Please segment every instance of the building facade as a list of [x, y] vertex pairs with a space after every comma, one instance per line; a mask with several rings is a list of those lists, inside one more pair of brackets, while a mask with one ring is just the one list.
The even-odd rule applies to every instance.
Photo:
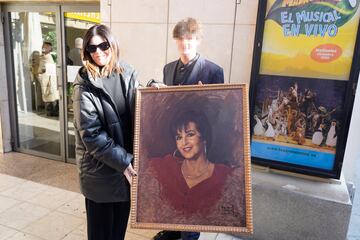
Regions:
[[[140, 82], [145, 85], [150, 79], [161, 80], [163, 65], [177, 58], [175, 44], [172, 38], [172, 28], [178, 20], [187, 17], [197, 18], [203, 24], [203, 37], [199, 51], [201, 55], [217, 63], [224, 68], [225, 83], [249, 83], [251, 72], [257, 14], [258, 1], [248, 0], [228, 0], [224, 1], [210, 0], [151, 0], [138, 1], [126, 0], [103, 0], [99, 1], [38, 1], [34, 2], [14, 1], [1, 2], [0, 6], [2, 22], [0, 26], [0, 83], [1, 151], [19, 151], [67, 162], [74, 162], [74, 142], [71, 106], [71, 83], [78, 66], [71, 64], [68, 58], [68, 52], [75, 47], [74, 42], [90, 26], [100, 21], [110, 27], [119, 39], [122, 58], [138, 69]], [[58, 106], [58, 116], [46, 116], [45, 106], [36, 101], [35, 85], [31, 85], [37, 76], [33, 74], [34, 67], [30, 64], [36, 63], [33, 53], [40, 50], [45, 39], [52, 43], [52, 56], [57, 59], [46, 70], [55, 76], [59, 93]], [[360, 152], [355, 149], [360, 130], [356, 122], [360, 117], [357, 94], [349, 134], [343, 169], [346, 179], [353, 181], [358, 177], [355, 169], [359, 169]], [[34, 32], [39, 31], [42, 35], [34, 42], [35, 37], [26, 35]], [[38, 29], [30, 29], [31, 21], [38, 21]]]

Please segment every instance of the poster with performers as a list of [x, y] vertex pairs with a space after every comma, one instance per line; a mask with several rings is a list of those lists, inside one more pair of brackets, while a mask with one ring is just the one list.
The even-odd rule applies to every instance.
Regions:
[[360, 64], [359, 50], [357, 50], [360, 13], [360, 0], [268, 0], [259, 3], [259, 14], [255, 39], [254, 60], [250, 89], [251, 133], [251, 150], [252, 162], [273, 168], [294, 172], [322, 177], [339, 178], [343, 159], [351, 116], [354, 97], [359, 70], [355, 66]]
[[260, 69], [260, 74], [272, 75], [305, 77], [327, 79], [348, 80], [350, 72], [359, 20], [360, 12], [359, 6], [360, 0], [268, 0], [266, 14]]
[[277, 161], [327, 170], [332, 170], [334, 166], [338, 133], [343, 126], [344, 104], [345, 99], [344, 94], [346, 90], [346, 82], [340, 81], [313, 79], [302, 79], [277, 76], [261, 76], [258, 83], [261, 87], [257, 93], [254, 105], [253, 120], [253, 131], [251, 147], [252, 155], [254, 157], [271, 160], [276, 159]]

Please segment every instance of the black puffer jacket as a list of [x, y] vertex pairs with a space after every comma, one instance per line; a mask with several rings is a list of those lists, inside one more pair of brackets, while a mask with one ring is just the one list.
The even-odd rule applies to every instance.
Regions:
[[[129, 200], [129, 185], [123, 174], [123, 172], [132, 161], [134, 156], [124, 149], [124, 140], [122, 126], [122, 122], [116, 109], [114, 102], [102, 87], [101, 81], [96, 81], [91, 78], [84, 67], [79, 70], [79, 72], [74, 82], [73, 103], [76, 150], [76, 160], [79, 171], [81, 191], [85, 197], [96, 202], [116, 202]], [[118, 94], [124, 94], [126, 99], [126, 105], [133, 119], [135, 94], [135, 90], [138, 85], [136, 78], [136, 72], [130, 65], [123, 63], [121, 65], [124, 70], [120, 75], [113, 73], [109, 77], [119, 78], [122, 84], [124, 91]]]

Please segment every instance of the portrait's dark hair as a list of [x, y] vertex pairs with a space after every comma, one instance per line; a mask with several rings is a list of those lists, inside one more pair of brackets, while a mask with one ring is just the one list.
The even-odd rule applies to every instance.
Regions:
[[194, 122], [196, 125], [197, 129], [199, 132], [203, 141], [206, 141], [206, 147], [209, 149], [211, 146], [212, 136], [211, 127], [207, 118], [203, 112], [198, 111], [194, 111], [188, 110], [190, 111], [184, 111], [177, 114], [173, 117], [170, 127], [170, 132], [173, 137], [177, 135], [177, 131], [185, 128], [189, 122]]
[[[102, 77], [108, 75], [113, 72], [120, 73], [122, 71], [119, 65], [119, 61], [120, 53], [118, 43], [111, 31], [107, 26], [101, 24], [97, 24], [88, 29], [84, 36], [82, 51], [82, 57], [85, 62], [85, 66], [94, 78], [98, 76]], [[92, 38], [97, 35], [105, 39], [109, 43], [110, 47], [111, 55], [111, 59], [108, 64], [101, 69], [101, 73], [99, 68], [93, 60], [89, 52], [86, 50], [88, 45], [89, 45]]]
[[201, 25], [196, 19], [188, 17], [178, 22], [175, 26], [173, 30], [173, 38], [176, 39], [181, 39], [188, 35], [195, 35], [199, 40], [201, 37]]

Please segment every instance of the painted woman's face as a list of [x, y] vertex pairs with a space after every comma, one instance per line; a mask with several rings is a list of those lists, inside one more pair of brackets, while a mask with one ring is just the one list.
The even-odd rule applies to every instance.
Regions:
[[184, 128], [180, 129], [177, 130], [177, 133], [175, 137], [176, 138], [176, 142], [177, 148], [178, 150], [185, 159], [194, 160], [195, 160], [199, 157], [202, 152], [203, 154], [203, 149], [205, 145], [203, 139], [202, 141], [201, 135], [197, 128], [196, 124], [193, 122], [188, 122], [190, 123], [186, 124]]
[[91, 46], [92, 50], [92, 51], [89, 51], [90, 54], [93, 60], [96, 64], [97, 65], [101, 67], [106, 65], [110, 60], [112, 55], [110, 46], [109, 45], [106, 39], [98, 35], [96, 35], [91, 38], [88, 47]]

